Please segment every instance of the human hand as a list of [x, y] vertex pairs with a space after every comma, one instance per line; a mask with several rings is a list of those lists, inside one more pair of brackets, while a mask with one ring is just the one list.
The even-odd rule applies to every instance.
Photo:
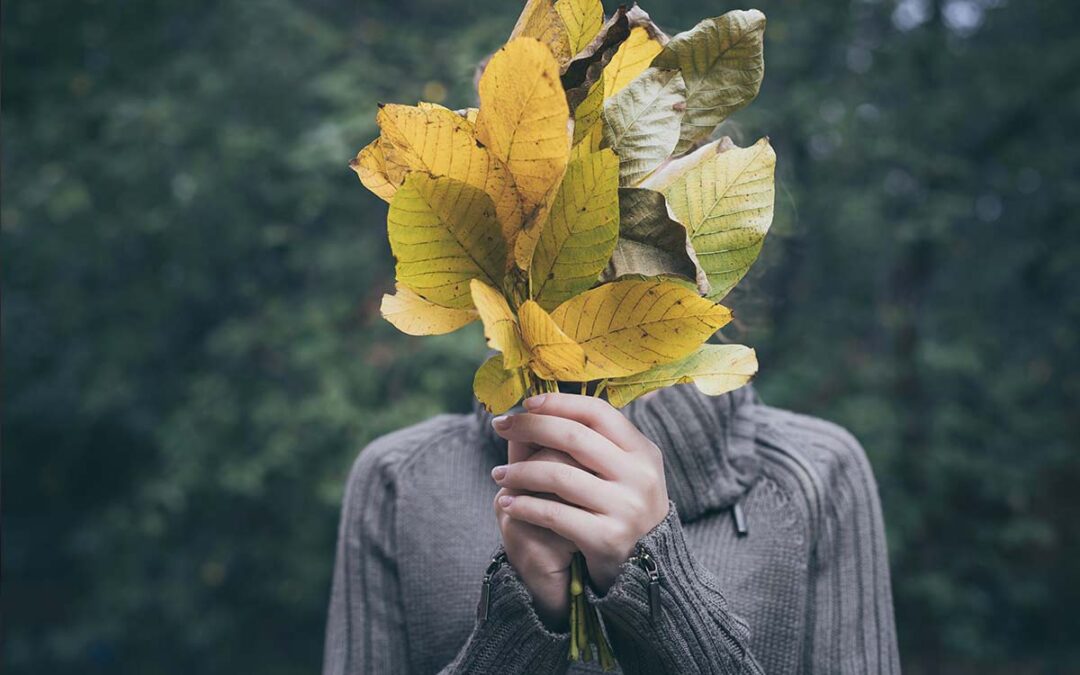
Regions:
[[[513, 461], [492, 471], [494, 479], [505, 490], [496, 499], [497, 509], [513, 523], [523, 523], [550, 531], [583, 552], [594, 588], [605, 593], [617, 577], [620, 565], [630, 557], [638, 540], [663, 520], [669, 510], [661, 451], [627, 419], [607, 403], [594, 397], [550, 392], [529, 398], [524, 403], [527, 413], [499, 416], [492, 421], [496, 432], [511, 443], [537, 448], [551, 448], [567, 454], [579, 465], [534, 461]], [[544, 497], [545, 492], [558, 498]]]
[[[500, 505], [503, 496], [516, 497], [522, 493], [503, 486], [495, 497], [494, 507], [508, 561], [517, 573], [533, 598], [533, 603], [539, 617], [552, 630], [560, 631], [566, 628], [569, 605], [568, 589], [571, 575], [571, 560], [578, 547], [553, 531], [511, 517]], [[580, 466], [566, 454], [549, 449], [539, 449], [527, 444], [511, 441], [508, 446], [508, 462], [513, 463], [528, 461]], [[504, 467], [496, 467], [491, 474], [497, 479]]]

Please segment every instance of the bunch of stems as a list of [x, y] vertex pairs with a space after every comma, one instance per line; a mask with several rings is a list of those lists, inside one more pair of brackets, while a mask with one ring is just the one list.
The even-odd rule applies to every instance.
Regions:
[[[584, 591], [587, 583], [587, 568], [584, 558], [580, 552], [573, 553], [571, 565], [569, 630], [570, 642], [568, 657], [571, 661], [592, 661], [594, 645], [597, 660], [604, 671], [612, 671], [616, 663], [610, 646], [604, 633], [598, 610], [589, 603]], [[558, 392], [558, 382], [536, 377], [526, 369], [526, 380], [528, 384], [528, 395]], [[603, 390], [605, 381], [601, 381], [594, 389], [592, 395], [599, 397]], [[581, 383], [581, 394], [587, 394], [587, 383]]]

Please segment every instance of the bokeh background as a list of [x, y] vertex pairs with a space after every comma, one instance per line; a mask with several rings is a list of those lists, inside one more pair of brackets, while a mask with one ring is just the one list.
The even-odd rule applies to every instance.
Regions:
[[[378, 300], [392, 279], [382, 203], [363, 189], [345, 164], [374, 134], [375, 102], [431, 100], [458, 107], [472, 103], [472, 67], [509, 35], [519, 4], [505, 0], [66, 0], [24, 0], [3, 3], [3, 252], [5, 673], [308, 674], [318, 670], [337, 516], [344, 478], [356, 451], [375, 436], [442, 411], [469, 408], [471, 374], [484, 352], [478, 330], [423, 340], [401, 336], [377, 317]], [[757, 101], [725, 128], [743, 145], [768, 134], [778, 151], [778, 214], [761, 265], [729, 299], [740, 319], [728, 336], [758, 347], [762, 367], [757, 386], [767, 402], [841, 422], [861, 438], [875, 467], [885, 507], [903, 663], [910, 673], [1080, 673], [1080, 487], [1080, 40], [1080, 6], [1071, 0], [759, 0], [768, 17], [765, 84]], [[671, 33], [738, 4], [655, 0], [645, 7]]]

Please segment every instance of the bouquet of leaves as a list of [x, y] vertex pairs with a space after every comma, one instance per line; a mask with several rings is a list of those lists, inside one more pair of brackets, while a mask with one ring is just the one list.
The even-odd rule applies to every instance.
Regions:
[[[382, 315], [409, 335], [444, 334], [480, 319], [488, 344], [498, 352], [477, 369], [474, 394], [491, 412], [503, 413], [525, 396], [571, 385], [620, 407], [647, 392], [678, 383], [693, 383], [707, 394], [719, 395], [745, 384], [758, 369], [754, 351], [742, 345], [706, 343], [733, 315], [719, 301], [741, 280], [758, 255], [773, 217], [775, 156], [766, 138], [742, 149], [726, 137], [709, 141], [718, 124], [756, 97], [763, 74], [764, 15], [755, 10], [729, 12], [668, 38], [639, 7], [620, 7], [606, 21], [600, 0], [528, 0], [508, 42], [487, 61], [479, 80], [479, 108], [452, 110], [432, 103], [380, 105], [376, 118], [381, 134], [350, 163], [366, 187], [389, 203], [388, 236], [396, 262], [396, 293], [383, 297]], [[575, 560], [571, 595], [571, 659], [591, 658], [593, 644], [605, 669], [614, 663], [596, 615], [583, 596], [583, 561]]]

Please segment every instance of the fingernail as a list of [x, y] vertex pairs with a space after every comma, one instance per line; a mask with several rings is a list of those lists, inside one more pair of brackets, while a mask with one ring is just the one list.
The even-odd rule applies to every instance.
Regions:
[[546, 394], [539, 394], [526, 399], [523, 404], [526, 409], [532, 411], [540, 408], [546, 400]]
[[493, 479], [497, 481], [502, 480], [506, 476], [507, 472], [507, 468], [503, 465], [494, 467], [491, 473]]
[[497, 430], [506, 430], [510, 428], [512, 421], [510, 416], [502, 415], [492, 419], [492, 426]]
[[499, 498], [499, 505], [504, 508], [509, 506], [513, 500], [513, 496], [504, 495]]

